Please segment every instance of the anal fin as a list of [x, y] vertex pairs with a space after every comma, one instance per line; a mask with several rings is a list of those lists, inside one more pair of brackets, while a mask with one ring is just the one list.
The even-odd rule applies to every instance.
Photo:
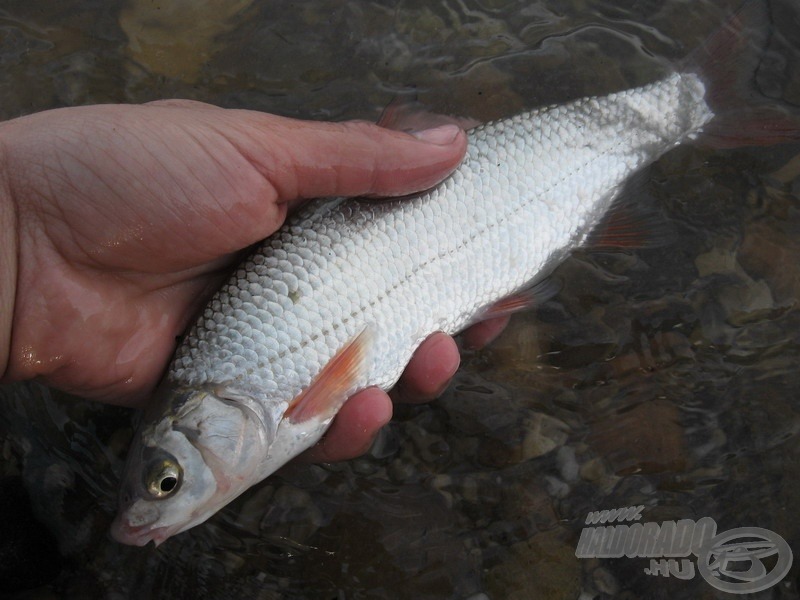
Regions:
[[655, 200], [648, 192], [648, 171], [646, 170], [631, 178], [618, 197], [613, 200], [610, 207], [600, 221], [585, 239], [584, 246], [589, 250], [600, 250], [598, 251], [649, 249], [667, 246], [674, 241], [676, 234], [674, 227], [657, 206]]
[[551, 277], [546, 277], [500, 300], [481, 311], [476, 320], [480, 321], [508, 316], [521, 311], [530, 309], [542, 304], [557, 294], [561, 287], [560, 283]]

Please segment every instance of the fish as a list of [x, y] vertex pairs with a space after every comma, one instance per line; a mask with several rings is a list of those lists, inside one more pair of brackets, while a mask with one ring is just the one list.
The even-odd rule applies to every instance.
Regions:
[[[372, 385], [390, 390], [425, 337], [438, 331], [455, 334], [474, 322], [529, 305], [546, 284], [552, 271], [573, 249], [586, 245], [628, 246], [637, 235], [636, 219], [613, 220], [628, 209], [620, 193], [632, 176], [678, 145], [699, 139], [715, 140], [719, 147], [797, 139], [796, 121], [762, 108], [743, 121], [735, 87], [743, 18], [737, 13], [677, 70], [649, 84], [599, 97], [590, 97], [536, 109], [470, 129], [466, 158], [448, 179], [428, 191], [405, 198], [379, 201], [335, 198], [309, 203], [246, 259], [211, 300], [183, 340], [134, 437], [122, 479], [118, 513], [110, 528], [113, 538], [128, 545], [158, 544], [203, 522], [236, 497], [320, 440], [347, 397]], [[726, 122], [721, 113], [738, 115]]]

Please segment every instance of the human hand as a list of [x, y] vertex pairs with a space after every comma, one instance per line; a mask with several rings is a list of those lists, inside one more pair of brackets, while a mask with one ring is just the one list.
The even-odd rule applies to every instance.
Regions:
[[[365, 123], [334, 124], [298, 121], [250, 111], [227, 110], [196, 102], [164, 101], [138, 106], [105, 105], [48, 111], [0, 124], [0, 168], [13, 219], [0, 209], [0, 224], [15, 224], [5, 241], [16, 239], [2, 268], [16, 272], [16, 297], [12, 314], [4, 320], [13, 324], [9, 340], [0, 337], [0, 367], [4, 382], [34, 378], [66, 391], [105, 402], [141, 406], [155, 387], [175, 347], [175, 341], [248, 246], [276, 231], [292, 208], [306, 198], [337, 195], [401, 195], [432, 187], [460, 162], [467, 144], [463, 132], [451, 126], [432, 130], [418, 138]], [[346, 458], [364, 451], [380, 426], [391, 418], [391, 402], [384, 392], [373, 388], [356, 395], [345, 405], [316, 457], [319, 461]], [[421, 346], [403, 377], [404, 396], [433, 397], [447, 382], [458, 366], [458, 351], [451, 337], [439, 334]]]
[[[392, 416], [392, 403], [384, 392], [377, 388], [369, 388], [356, 394], [345, 403], [321, 441], [301, 455], [301, 459], [310, 462], [330, 462], [356, 457], [368, 450], [378, 430], [389, 422]], [[433, 400], [441, 394], [458, 368], [460, 361], [460, 353], [455, 341], [447, 334], [440, 332], [430, 335], [414, 354], [397, 385], [390, 394], [396, 401], [417, 403]], [[508, 315], [478, 322], [463, 333], [465, 346], [473, 348], [482, 347], [502, 332], [509, 320]]]

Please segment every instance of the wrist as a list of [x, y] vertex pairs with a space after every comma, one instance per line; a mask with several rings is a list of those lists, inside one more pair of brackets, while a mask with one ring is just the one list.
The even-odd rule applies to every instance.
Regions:
[[0, 140], [0, 382], [4, 377], [8, 367], [11, 344], [12, 326], [14, 313], [17, 282], [18, 252], [17, 215], [12, 196], [8, 170], [8, 160], [7, 149]]

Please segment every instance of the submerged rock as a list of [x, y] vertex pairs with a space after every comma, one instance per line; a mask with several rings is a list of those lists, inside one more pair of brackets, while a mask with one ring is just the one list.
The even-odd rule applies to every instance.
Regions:
[[502, 563], [490, 568], [486, 577], [486, 586], [489, 597], [513, 600], [527, 600], [534, 597], [544, 600], [565, 600], [577, 598], [581, 590], [581, 568], [575, 554], [574, 547], [561, 538], [561, 534], [556, 530], [538, 534], [527, 540], [515, 544], [509, 548], [509, 554]]

